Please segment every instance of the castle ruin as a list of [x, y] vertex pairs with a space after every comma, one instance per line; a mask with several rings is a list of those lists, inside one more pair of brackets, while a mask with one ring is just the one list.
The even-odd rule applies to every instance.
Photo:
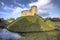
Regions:
[[37, 14], [37, 6], [32, 6], [30, 10], [26, 10], [22, 11], [22, 16], [35, 16], [33, 15]]

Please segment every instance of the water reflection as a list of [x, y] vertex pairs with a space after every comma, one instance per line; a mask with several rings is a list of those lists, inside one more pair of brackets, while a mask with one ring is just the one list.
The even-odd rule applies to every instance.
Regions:
[[58, 33], [57, 38], [57, 40], [60, 40], [60, 33]]
[[21, 37], [19, 34], [15, 33], [13, 33], [5, 29], [0, 29], [0, 40], [22, 40], [20, 39], [25, 40], [60, 40], [60, 31], [56, 31], [44, 32], [32, 33], [24, 33], [24, 36]]
[[0, 40], [21, 40], [21, 36], [19, 34], [15, 33], [13, 33], [5, 29], [1, 29], [0, 27]]
[[44, 32], [32, 33], [25, 33], [23, 37], [22, 35], [22, 40], [60, 40], [60, 31], [51, 31], [49, 32]]

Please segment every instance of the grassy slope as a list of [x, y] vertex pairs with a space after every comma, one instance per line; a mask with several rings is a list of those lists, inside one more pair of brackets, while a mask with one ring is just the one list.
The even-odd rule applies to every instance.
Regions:
[[51, 31], [53, 29], [55, 28], [53, 28], [52, 27], [53, 27], [55, 26], [51, 24], [55, 24], [50, 22], [52, 21], [43, 22], [45, 21], [41, 18], [37, 16], [25, 16], [23, 17], [17, 18], [16, 21], [9, 25], [8, 26], [7, 28], [12, 30], [15, 31], [42, 31], [51, 30], [49, 29], [52, 28]]

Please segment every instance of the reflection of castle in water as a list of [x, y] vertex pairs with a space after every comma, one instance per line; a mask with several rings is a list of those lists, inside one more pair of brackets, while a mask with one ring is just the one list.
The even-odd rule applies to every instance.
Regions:
[[37, 6], [32, 6], [30, 10], [26, 10], [22, 11], [22, 16], [34, 16], [37, 12]]

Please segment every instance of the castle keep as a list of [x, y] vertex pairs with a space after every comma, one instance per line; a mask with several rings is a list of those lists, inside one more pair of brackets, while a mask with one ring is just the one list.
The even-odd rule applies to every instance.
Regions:
[[26, 10], [22, 11], [22, 16], [35, 16], [33, 15], [37, 14], [37, 6], [32, 6], [30, 10]]

